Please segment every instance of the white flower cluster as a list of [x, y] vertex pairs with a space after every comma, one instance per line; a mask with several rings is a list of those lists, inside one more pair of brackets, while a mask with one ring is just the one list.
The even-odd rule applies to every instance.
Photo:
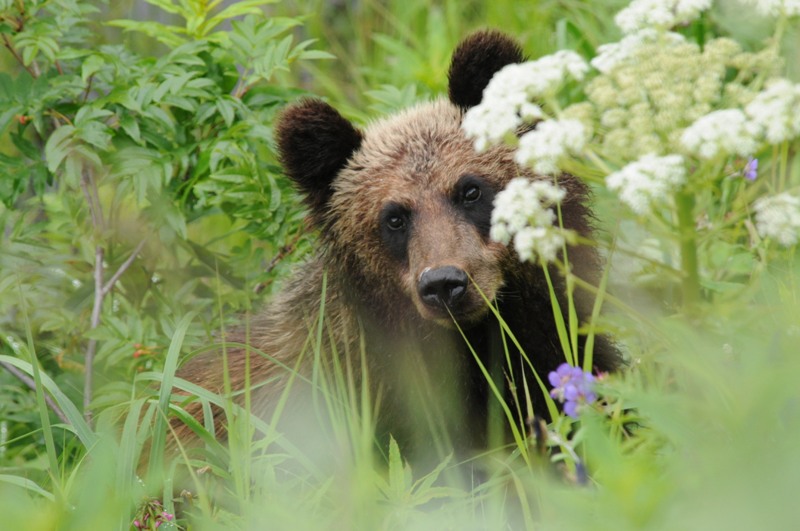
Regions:
[[615, 23], [626, 33], [632, 33], [647, 27], [654, 27], [660, 29], [668, 29], [680, 24], [685, 24], [697, 18], [701, 12], [707, 10], [712, 5], [712, 0], [634, 0], [629, 6], [618, 13], [615, 18]]
[[692, 125], [685, 129], [681, 136], [681, 143], [691, 152], [701, 158], [708, 159], [714, 158], [721, 154], [734, 154], [744, 157], [753, 155], [758, 147], [758, 140], [761, 130], [758, 124], [751, 120], [740, 109], [726, 109], [712, 112], [695, 121]]
[[659, 43], [660, 45], [668, 47], [685, 43], [686, 39], [680, 34], [673, 32], [660, 32], [652, 28], [646, 28], [621, 38], [619, 42], [604, 44], [597, 48], [597, 54], [591, 61], [591, 66], [602, 73], [608, 73], [620, 64], [635, 56], [641, 46], [645, 44]]
[[754, 204], [754, 209], [756, 213], [756, 226], [759, 233], [762, 237], [774, 239], [780, 244], [787, 247], [794, 245], [798, 242], [798, 233], [800, 233], [800, 198], [785, 192], [774, 196], [758, 199]]
[[754, 99], [746, 106], [745, 111], [749, 118], [762, 129], [767, 141], [771, 144], [776, 144], [800, 136], [800, 85], [794, 84], [785, 79], [778, 79], [769, 84], [767, 88], [756, 95]]
[[552, 94], [570, 78], [581, 81], [589, 69], [587, 62], [573, 51], [562, 50], [531, 62], [508, 65], [496, 73], [485, 89], [481, 103], [468, 111], [461, 125], [467, 136], [475, 139], [475, 149], [480, 151], [507, 138], [524, 122], [530, 122], [543, 116], [541, 107], [532, 101]]
[[796, 16], [800, 14], [800, 0], [742, 0], [746, 3], [755, 7], [758, 12], [763, 15], [776, 17], [784, 15], [789, 16]]
[[648, 154], [622, 168], [622, 169], [607, 176], [606, 181], [608, 188], [619, 193], [620, 199], [638, 214], [643, 215], [648, 213], [652, 203], [664, 201], [686, 181], [686, 171], [683, 159], [680, 155], [657, 156], [652, 154]]
[[555, 225], [558, 220], [552, 207], [560, 203], [566, 195], [565, 190], [548, 181], [515, 178], [495, 198], [491, 221], [490, 238], [507, 245], [513, 237], [514, 247], [522, 261], [534, 261], [538, 255], [545, 262], [553, 261], [565, 243], [567, 231]]
[[571, 119], [563, 120], [548, 120], [540, 122], [534, 130], [523, 135], [520, 139], [515, 158], [518, 164], [525, 166], [532, 167], [535, 172], [542, 174], [554, 174], [559, 173], [558, 160], [569, 154], [578, 154], [583, 148], [586, 142], [587, 131], [585, 127], [579, 120]]

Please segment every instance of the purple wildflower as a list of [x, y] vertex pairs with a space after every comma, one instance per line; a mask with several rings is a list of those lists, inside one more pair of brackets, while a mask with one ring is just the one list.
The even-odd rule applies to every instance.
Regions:
[[553, 387], [550, 393], [551, 396], [564, 404], [564, 412], [571, 417], [578, 418], [577, 410], [580, 405], [594, 402], [597, 398], [596, 394], [591, 390], [595, 379], [593, 375], [583, 371], [578, 367], [573, 367], [566, 363], [562, 363], [556, 370], [549, 373], [548, 378]]
[[757, 158], [749, 157], [747, 162], [743, 170], [744, 177], [748, 180], [753, 181], [757, 178], [758, 164], [759, 162]]

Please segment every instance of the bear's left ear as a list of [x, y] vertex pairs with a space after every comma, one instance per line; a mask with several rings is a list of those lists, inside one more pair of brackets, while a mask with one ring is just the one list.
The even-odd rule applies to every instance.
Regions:
[[295, 183], [303, 194], [305, 203], [309, 206], [315, 221], [320, 221], [320, 215], [332, 193], [332, 183], [337, 174], [346, 164], [348, 160], [361, 145], [362, 135], [353, 125], [331, 106], [319, 99], [304, 99], [287, 107], [278, 118], [275, 128], [280, 160], [286, 173]]
[[521, 48], [515, 40], [503, 33], [491, 30], [484, 30], [473, 34], [464, 39], [454, 51], [449, 72], [449, 98], [452, 103], [465, 110], [481, 103], [483, 91], [495, 73], [507, 65], [524, 62], [525, 58]]

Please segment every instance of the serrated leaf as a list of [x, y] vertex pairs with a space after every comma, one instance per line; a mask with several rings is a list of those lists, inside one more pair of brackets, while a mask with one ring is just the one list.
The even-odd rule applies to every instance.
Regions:
[[48, 139], [45, 148], [45, 157], [47, 161], [49, 171], [54, 173], [59, 167], [64, 160], [71, 151], [74, 139], [75, 127], [71, 125], [63, 125], [55, 130]]
[[407, 467], [402, 459], [397, 442], [393, 437], [390, 437], [389, 456], [389, 486], [391, 490], [392, 499], [398, 500], [403, 499], [411, 485], [408, 481]]
[[126, 31], [136, 31], [154, 38], [160, 42], [171, 48], [176, 48], [187, 41], [177, 34], [181, 33], [185, 33], [185, 29], [169, 26], [158, 22], [150, 21], [115, 20], [107, 23], [108, 25], [122, 28]]
[[120, 125], [125, 133], [134, 141], [140, 145], [142, 142], [138, 120], [129, 113], [124, 113], [120, 119]]
[[336, 56], [328, 52], [320, 50], [305, 50], [297, 57], [304, 60], [323, 60], [336, 59]]
[[88, 82], [89, 77], [100, 71], [106, 64], [105, 60], [102, 56], [93, 54], [84, 59], [81, 65], [81, 78], [84, 83]]
[[231, 126], [235, 118], [235, 111], [234, 107], [231, 102], [223, 98], [219, 98], [216, 103], [216, 106], [226, 125], [229, 127]]

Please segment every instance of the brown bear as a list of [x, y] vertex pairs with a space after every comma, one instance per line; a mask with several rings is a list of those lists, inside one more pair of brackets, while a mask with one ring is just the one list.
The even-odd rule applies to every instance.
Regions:
[[[466, 38], [455, 50], [449, 72], [449, 98], [423, 103], [359, 130], [324, 101], [306, 98], [288, 107], [278, 119], [276, 134], [281, 162], [301, 193], [320, 238], [316, 255], [298, 269], [285, 288], [247, 328], [253, 409], [268, 418], [291, 380], [291, 390], [282, 416], [288, 432], [300, 426], [315, 434], [314, 396], [320, 397], [320, 371], [344, 366], [356, 390], [363, 384], [375, 406], [378, 436], [392, 435], [409, 456], [435, 450], [468, 451], [486, 448], [495, 397], [489, 380], [501, 391], [515, 421], [525, 433], [525, 422], [533, 414], [548, 417], [543, 393], [531, 369], [543, 380], [565, 359], [559, 341], [548, 285], [540, 265], [522, 262], [513, 249], [489, 239], [493, 198], [514, 177], [548, 180], [516, 165], [511, 147], [497, 146], [478, 153], [460, 128], [466, 110], [480, 102], [483, 90], [498, 69], [524, 60], [520, 47], [507, 35], [485, 30]], [[592, 232], [587, 186], [567, 174], [557, 180], [569, 192], [561, 207], [564, 225], [589, 239]], [[216, 391], [224, 389], [221, 355], [194, 359], [178, 375]], [[575, 245], [568, 250], [573, 273], [594, 283], [599, 269], [598, 252], [593, 246]], [[620, 365], [619, 352], [606, 337], [595, 337], [593, 363], [597, 371], [612, 371]], [[244, 385], [245, 348], [227, 348], [230, 378], [235, 391]], [[578, 316], [582, 323], [591, 315], [592, 299], [587, 293], [574, 293]], [[563, 309], [567, 308], [564, 280], [554, 267], [551, 273]], [[500, 328], [497, 311], [521, 346], [521, 352]], [[233, 339], [245, 343], [243, 332]]]

